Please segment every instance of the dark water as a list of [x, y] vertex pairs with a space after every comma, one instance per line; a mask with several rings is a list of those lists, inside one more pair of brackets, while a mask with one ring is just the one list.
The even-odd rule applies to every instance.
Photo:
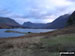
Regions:
[[29, 32], [36, 33], [44, 32], [53, 31], [53, 29], [0, 29], [0, 38], [4, 38], [3, 37], [5, 38], [9, 37], [13, 37], [22, 36], [26, 34], [14, 33], [8, 33], [4, 31], [8, 30], [16, 31], [23, 32], [27, 32], [25, 33]]

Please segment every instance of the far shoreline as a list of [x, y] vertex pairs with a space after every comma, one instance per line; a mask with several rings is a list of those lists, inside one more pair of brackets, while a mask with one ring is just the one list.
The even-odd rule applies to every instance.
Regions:
[[[71, 26], [69, 26], [62, 29], [58, 29], [53, 31], [40, 33], [32, 33], [25, 35], [17, 37], [13, 37], [5, 38], [0, 38], [0, 40], [3, 39], [11, 39], [24, 38], [28, 38], [40, 36], [45, 36], [43, 37], [48, 36], [55, 36], [59, 35], [68, 34], [75, 33], [75, 32], [73, 32], [75, 29], [75, 26], [73, 25]], [[73, 31], [72, 31], [72, 30], [73, 30]]]

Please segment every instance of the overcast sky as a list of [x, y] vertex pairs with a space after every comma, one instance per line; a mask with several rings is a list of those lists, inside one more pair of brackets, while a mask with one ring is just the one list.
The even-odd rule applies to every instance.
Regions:
[[61, 15], [67, 14], [68, 13], [72, 13], [75, 9], [75, 0], [0, 0], [0, 16], [5, 16], [13, 18], [15, 20], [21, 24], [23, 24], [23, 22], [32, 21], [30, 22], [39, 23], [46, 23], [51, 22]]

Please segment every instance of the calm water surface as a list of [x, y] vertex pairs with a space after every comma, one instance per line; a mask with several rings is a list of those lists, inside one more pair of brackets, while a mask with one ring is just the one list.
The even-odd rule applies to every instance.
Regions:
[[0, 38], [2, 38], [13, 37], [22, 36], [26, 34], [14, 33], [10, 32], [12, 33], [4, 32], [7, 30], [17, 31], [22, 32], [27, 32], [25, 33], [30, 32], [34, 33], [47, 32], [55, 30], [53, 29], [0, 29]]

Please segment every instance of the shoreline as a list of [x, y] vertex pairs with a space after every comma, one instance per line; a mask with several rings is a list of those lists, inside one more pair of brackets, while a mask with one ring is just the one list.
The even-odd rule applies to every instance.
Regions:
[[69, 26], [71, 27], [66, 27], [62, 29], [58, 29], [54, 31], [41, 33], [30, 33], [26, 35], [22, 36], [14, 37], [2, 38], [0, 38], [0, 40], [3, 39], [11, 39], [24, 38], [30, 38], [40, 36], [55, 36], [59, 35], [68, 34], [75, 33], [75, 32], [72, 31], [75, 31], [75, 26]]

